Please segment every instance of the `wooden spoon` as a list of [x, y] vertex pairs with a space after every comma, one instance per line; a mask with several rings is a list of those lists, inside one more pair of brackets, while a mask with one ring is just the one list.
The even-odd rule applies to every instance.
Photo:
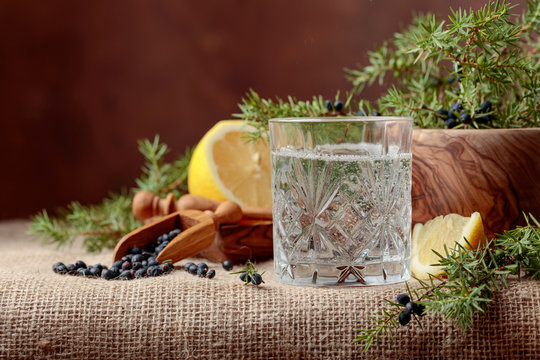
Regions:
[[153, 241], [160, 235], [176, 228], [180, 228], [182, 232], [171, 240], [167, 246], [163, 249], [156, 259], [157, 261], [162, 262], [168, 260], [174, 263], [180, 260], [194, 255], [210, 247], [214, 242], [216, 231], [220, 224], [233, 224], [239, 221], [242, 217], [242, 212], [238, 204], [230, 201], [222, 202], [216, 209], [215, 212], [208, 211], [204, 212], [199, 210], [186, 210], [175, 212], [152, 223], [143, 226], [124, 236], [116, 246], [113, 257], [113, 262], [120, 260], [127, 253], [129, 249], [136, 247], [143, 248], [149, 243]]
[[[165, 199], [161, 199], [157, 196], [150, 192], [144, 191], [135, 194], [132, 204], [133, 213], [136, 218], [140, 220], [145, 220], [153, 217], [157, 215], [166, 215], [176, 211], [188, 210], [206, 210], [215, 211], [221, 203], [204, 197], [188, 194], [184, 195], [176, 202], [173, 193], [169, 193]], [[244, 219], [272, 220], [272, 209], [268, 208], [251, 206], [241, 206], [242, 213]]]

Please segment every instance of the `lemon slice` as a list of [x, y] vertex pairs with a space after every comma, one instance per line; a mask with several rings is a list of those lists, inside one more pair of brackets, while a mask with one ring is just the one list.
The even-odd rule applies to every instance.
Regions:
[[241, 120], [225, 120], [219, 122], [206, 133], [195, 148], [190, 163], [188, 173], [188, 190], [191, 194], [198, 195], [220, 201], [231, 200], [243, 205], [270, 207], [272, 203], [270, 171], [270, 152], [268, 142], [261, 139], [255, 143], [246, 141], [246, 134], [254, 129]]
[[432, 250], [436, 251], [443, 256], [445, 256], [444, 245], [450, 250], [454, 249], [456, 242], [468, 249], [476, 249], [484, 238], [484, 229], [481, 216], [478, 212], [474, 212], [470, 217], [466, 217], [456, 214], [449, 214], [445, 216], [439, 216], [427, 222], [423, 225], [419, 223], [415, 225], [413, 229], [411, 249], [411, 270], [417, 278], [424, 279], [429, 279], [429, 274], [438, 275], [442, 274], [441, 266], [432, 265], [438, 263], [439, 258]]

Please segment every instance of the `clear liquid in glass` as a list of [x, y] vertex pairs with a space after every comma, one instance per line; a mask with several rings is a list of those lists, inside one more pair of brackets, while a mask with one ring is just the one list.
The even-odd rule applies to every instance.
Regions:
[[274, 240], [274, 271], [276, 279], [282, 283], [317, 286], [324, 285], [372, 285], [389, 284], [408, 280], [410, 276], [411, 180], [411, 167], [412, 157], [410, 153], [398, 153], [397, 146], [384, 149], [381, 144], [346, 144], [319, 146], [312, 150], [298, 150], [285, 147], [271, 152], [272, 169]]

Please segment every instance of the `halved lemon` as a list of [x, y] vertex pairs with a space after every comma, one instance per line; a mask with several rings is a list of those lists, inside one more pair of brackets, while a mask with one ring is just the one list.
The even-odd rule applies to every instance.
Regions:
[[231, 200], [243, 205], [270, 207], [272, 203], [270, 171], [270, 151], [268, 142], [261, 139], [255, 143], [247, 141], [246, 135], [255, 129], [241, 120], [225, 120], [219, 122], [206, 133], [195, 148], [190, 163], [188, 173], [188, 190], [191, 194], [198, 195], [220, 201]]
[[476, 249], [484, 239], [484, 229], [482, 219], [478, 212], [474, 212], [470, 217], [466, 217], [456, 214], [449, 214], [445, 216], [439, 216], [423, 224], [417, 223], [413, 229], [411, 248], [411, 270], [417, 278], [424, 279], [429, 279], [429, 274], [438, 275], [442, 274], [442, 270], [440, 266], [433, 265], [438, 263], [439, 258], [432, 250], [436, 251], [443, 256], [445, 256], [444, 245], [450, 250], [454, 249], [456, 242], [468, 249]]

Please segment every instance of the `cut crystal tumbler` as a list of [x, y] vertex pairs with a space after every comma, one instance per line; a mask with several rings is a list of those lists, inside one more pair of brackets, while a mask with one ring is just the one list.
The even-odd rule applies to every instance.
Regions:
[[412, 119], [395, 117], [339, 117], [335, 118], [307, 118], [273, 119], [269, 121], [271, 151], [273, 210], [274, 272], [277, 280], [286, 284], [319, 286], [324, 285], [375, 285], [402, 282], [410, 278], [411, 186], [411, 165]]

